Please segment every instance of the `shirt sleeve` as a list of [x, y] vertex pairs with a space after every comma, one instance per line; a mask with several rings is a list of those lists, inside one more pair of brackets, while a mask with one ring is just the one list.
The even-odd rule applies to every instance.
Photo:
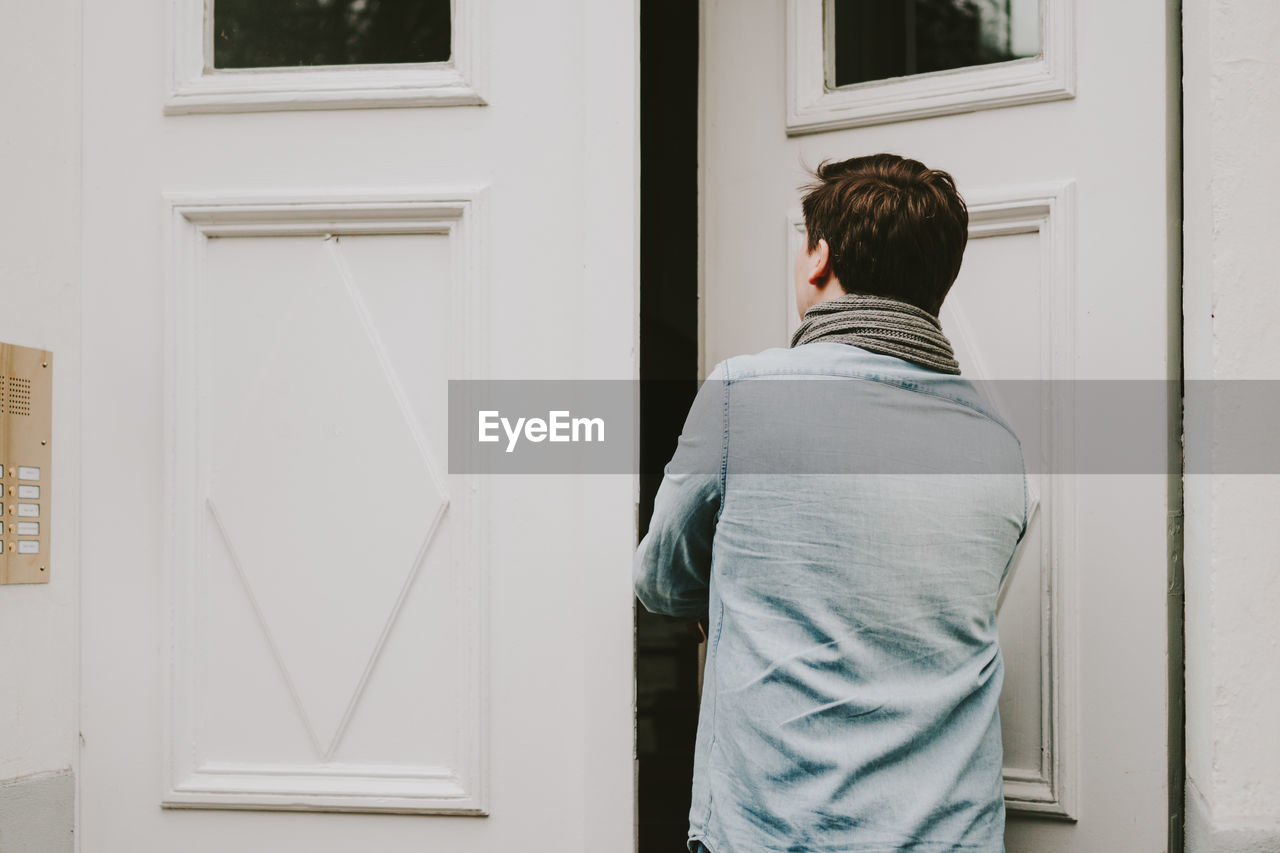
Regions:
[[637, 548], [633, 563], [633, 585], [638, 599], [649, 612], [694, 620], [707, 614], [713, 537], [723, 498], [725, 453], [727, 438], [726, 410], [728, 389], [727, 372], [723, 361], [711, 372], [698, 391], [684, 425], [674, 455], [664, 469], [664, 476], [655, 497], [654, 511], [648, 531]]
[[1022, 451], [1020, 440], [1018, 443], [1019, 451], [1019, 459], [1021, 467], [1024, 504], [1024, 509], [1022, 526], [1016, 543], [1020, 543], [1026, 534], [1029, 522], [1029, 496], [1028, 477], [1026, 472], [1025, 461]]

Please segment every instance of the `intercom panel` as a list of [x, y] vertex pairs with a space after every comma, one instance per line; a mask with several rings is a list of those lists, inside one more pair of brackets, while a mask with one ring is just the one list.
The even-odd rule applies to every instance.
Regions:
[[49, 561], [51, 486], [52, 355], [49, 351], [0, 343], [0, 515], [4, 523], [0, 531], [0, 584], [44, 583], [49, 581], [51, 566]]

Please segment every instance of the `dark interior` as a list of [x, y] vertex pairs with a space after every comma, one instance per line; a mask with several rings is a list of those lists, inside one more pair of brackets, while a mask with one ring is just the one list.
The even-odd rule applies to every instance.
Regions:
[[[697, 388], [698, 354], [697, 305], [697, 235], [698, 4], [680, 0], [641, 0], [641, 311], [640, 324], [641, 486], [639, 518], [641, 536], [647, 529], [662, 468], [672, 455], [682, 425]], [[684, 623], [651, 614], [637, 603], [636, 638], [639, 853], [683, 850], [688, 828], [693, 748], [698, 709], [698, 648]]]

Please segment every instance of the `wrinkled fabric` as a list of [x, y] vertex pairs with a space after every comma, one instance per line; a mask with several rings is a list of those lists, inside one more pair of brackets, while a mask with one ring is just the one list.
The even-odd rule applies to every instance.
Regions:
[[[968, 380], [844, 343], [818, 342], [725, 360], [700, 388], [658, 492], [650, 528], [636, 551], [632, 574], [636, 595], [649, 611], [708, 623], [706, 665], [696, 740], [688, 850], [700, 842], [712, 853], [759, 851], [894, 851], [1003, 853], [1002, 745], [997, 704], [1004, 673], [995, 620], [998, 594], [1027, 525], [1027, 490], [1020, 443]], [[759, 381], [825, 379], [819, 403], [796, 412]], [[978, 459], [993, 472], [953, 473], [928, 461]]]

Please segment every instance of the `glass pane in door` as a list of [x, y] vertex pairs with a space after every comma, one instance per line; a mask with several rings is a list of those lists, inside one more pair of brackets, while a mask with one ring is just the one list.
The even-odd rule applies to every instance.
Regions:
[[451, 0], [216, 0], [212, 3], [214, 68], [234, 68], [368, 64], [448, 61], [451, 54]]
[[836, 87], [882, 79], [988, 64], [1037, 56], [1041, 52], [1040, 0], [828, 0], [826, 7], [828, 86]]

